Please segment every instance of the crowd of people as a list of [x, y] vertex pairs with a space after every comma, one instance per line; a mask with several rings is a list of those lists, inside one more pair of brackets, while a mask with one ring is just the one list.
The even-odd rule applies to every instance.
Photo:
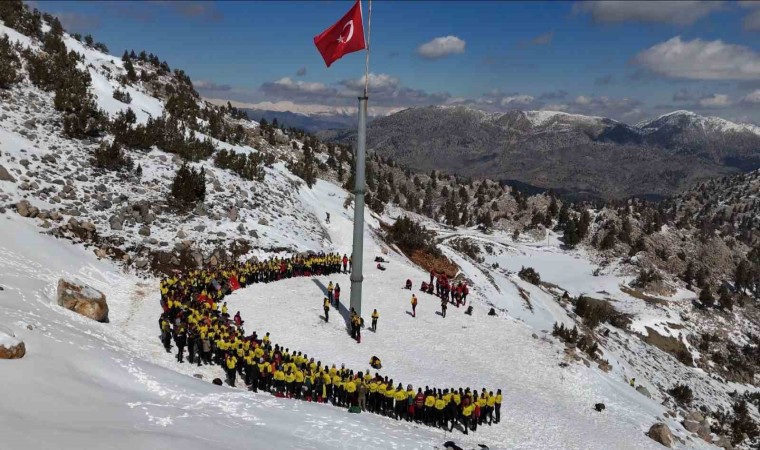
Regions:
[[[306, 354], [272, 343], [269, 333], [260, 336], [255, 331], [249, 334], [244, 329], [244, 322], [238, 312], [231, 318], [224, 297], [234, 291], [256, 283], [266, 283], [298, 276], [330, 275], [346, 270], [349, 260], [345, 255], [320, 253], [301, 257], [269, 259], [261, 262], [252, 261], [211, 269], [194, 270], [166, 278], [160, 282], [162, 313], [159, 320], [162, 342], [167, 352], [172, 353], [172, 341], [177, 349], [177, 361], [185, 362], [185, 349], [189, 364], [221, 366], [225, 370], [227, 384], [234, 387], [239, 379], [252, 391], [267, 391], [277, 396], [330, 404], [356, 411], [366, 411], [401, 420], [413, 421], [450, 430], [458, 426], [466, 433], [476, 430], [478, 425], [499, 423], [502, 398], [501, 391], [492, 392], [485, 389], [420, 387], [415, 391], [412, 385], [404, 385], [376, 372], [382, 367], [379, 358], [373, 357], [369, 364], [376, 370], [374, 376], [369, 369], [361, 371], [325, 364]], [[327, 288], [328, 296], [324, 299], [325, 317], [327, 321], [330, 307], [339, 307], [340, 286], [330, 283]], [[350, 334], [360, 343], [363, 320], [352, 309]], [[372, 330], [376, 332], [379, 315], [375, 309], [372, 315]]]

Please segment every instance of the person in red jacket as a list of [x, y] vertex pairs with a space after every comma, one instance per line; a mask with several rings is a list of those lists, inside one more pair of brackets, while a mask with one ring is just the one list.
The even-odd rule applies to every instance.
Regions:
[[346, 254], [345, 253], [342, 259], [343, 273], [346, 273], [347, 271], [348, 258]]
[[416, 422], [420, 422], [422, 419], [422, 412], [424, 408], [425, 395], [423, 393], [421, 388], [418, 388], [418, 392], [414, 398], [414, 414], [413, 418]]

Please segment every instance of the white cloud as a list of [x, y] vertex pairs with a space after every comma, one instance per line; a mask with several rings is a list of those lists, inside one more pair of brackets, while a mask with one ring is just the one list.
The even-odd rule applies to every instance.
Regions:
[[732, 103], [727, 94], [713, 94], [710, 96], [706, 97], [699, 100], [699, 105], [706, 108], [718, 108], [730, 106]]
[[[400, 84], [400, 80], [396, 77], [386, 74], [381, 74], [369, 73], [369, 80], [368, 85], [370, 90], [383, 89], [392, 89], [398, 87]], [[363, 76], [358, 79], [345, 80], [340, 83], [351, 89], [359, 90], [364, 88], [366, 76]]]
[[579, 105], [586, 105], [590, 104], [592, 100], [586, 96], [580, 95], [581, 96], [577, 96], [575, 100], [575, 103]]
[[450, 55], [463, 53], [466, 45], [465, 41], [455, 36], [436, 37], [430, 41], [418, 46], [417, 53], [424, 58], [431, 59], [438, 59]]
[[714, 12], [723, 8], [723, 2], [717, 1], [636, 1], [627, 0], [623, 1], [587, 1], [576, 3], [573, 8], [573, 12], [590, 14], [594, 22], [605, 23], [637, 22], [644, 23], [661, 23], [679, 25], [690, 25]]
[[633, 58], [633, 62], [653, 72], [667, 77], [706, 80], [753, 80], [760, 79], [760, 54], [745, 46], [725, 43], [721, 40], [707, 41], [696, 39], [689, 41], [682, 40], [679, 35], [669, 40], [658, 44], [641, 52]]
[[521, 94], [523, 95], [517, 95], [509, 96], [502, 98], [500, 102], [501, 106], [522, 106], [529, 105], [533, 103], [535, 99], [533, 96], [527, 95]]
[[760, 89], [758, 89], [743, 97], [741, 100], [744, 103], [756, 104], [760, 104]]
[[316, 82], [294, 81], [289, 77], [283, 77], [273, 83], [282, 89], [293, 91], [311, 93], [320, 93], [328, 91], [328, 87], [321, 83]]

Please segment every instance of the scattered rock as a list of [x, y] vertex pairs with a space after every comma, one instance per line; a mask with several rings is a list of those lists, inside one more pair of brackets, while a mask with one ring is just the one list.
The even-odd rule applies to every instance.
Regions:
[[0, 166], [0, 181], [6, 181], [15, 182], [16, 180], [9, 172], [6, 168], [1, 165]]
[[201, 224], [200, 224], [194, 227], [195, 232], [196, 231], [203, 232], [205, 229], [205, 225]]
[[108, 322], [108, 307], [105, 295], [101, 292], [87, 285], [70, 280], [60, 279], [58, 283], [57, 296], [58, 305], [99, 322]]
[[193, 377], [199, 379], [203, 380], [203, 375], [201, 374], [193, 374]]
[[26, 351], [24, 342], [18, 339], [13, 335], [0, 331], [0, 359], [17, 359], [21, 358], [25, 355]]
[[269, 224], [268, 220], [265, 218], [263, 217], [259, 219], [258, 222], [259, 225], [268, 226]]
[[706, 419], [705, 418], [702, 413], [696, 410], [687, 413], [686, 418], [688, 420], [694, 421], [697, 422], [701, 422]]
[[145, 236], [150, 236], [151, 232], [150, 227], [146, 225], [146, 226], [141, 227], [138, 232], [140, 235]]
[[239, 214], [238, 210], [236, 207], [232, 207], [228, 212], [227, 216], [230, 221], [235, 222], [238, 220]]
[[222, 386], [223, 384], [222, 380], [219, 378], [215, 378], [212, 382], [212, 384], [219, 386]]
[[135, 266], [139, 269], [143, 269], [149, 266], [149, 261], [145, 259], [139, 259], [135, 262]]
[[694, 433], [698, 432], [700, 427], [700, 423], [692, 420], [686, 420], [682, 422], [682, 423], [685, 429], [690, 432]]
[[663, 423], [655, 423], [650, 429], [647, 434], [648, 437], [657, 442], [668, 448], [672, 448], [675, 442], [672, 433], [667, 425]]
[[188, 238], [187, 237], [187, 233], [182, 230], [179, 230], [177, 233], [177, 238], [182, 239]]
[[601, 412], [605, 410], [606, 408], [605, 404], [603, 403], [596, 403], [594, 407], [595, 410], [599, 412]]
[[643, 386], [638, 386], [636, 389], [636, 391], [645, 396], [651, 399], [651, 393]]
[[725, 450], [733, 450], [733, 444], [732, 446], [731, 441], [728, 437], [724, 436], [719, 436], [717, 440], [713, 443], [718, 447], [722, 448]]

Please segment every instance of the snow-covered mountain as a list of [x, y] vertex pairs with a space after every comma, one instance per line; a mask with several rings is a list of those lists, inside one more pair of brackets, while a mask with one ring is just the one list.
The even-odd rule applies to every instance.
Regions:
[[[696, 369], [682, 361], [703, 358], [699, 340], [708, 320], [742, 323], [720, 339], [753, 351], [759, 324], [741, 314], [704, 316], [692, 304], [697, 294], [675, 278], [664, 279], [661, 293], [637, 289], [630, 263], [584, 247], [568, 251], [557, 233], [538, 226], [517, 233], [517, 209], [546, 207], [546, 197], [526, 199], [491, 182], [488, 202], [515, 205], [494, 230], [447, 226], [390, 202], [376, 211], [366, 210], [364, 308], [381, 312], [378, 333], [365, 332], [360, 345], [348, 338], [341, 319], [325, 323], [320, 319], [322, 288], [330, 280], [350, 286], [349, 275], [293, 279], [252, 286], [226, 297], [231, 311], [241, 311], [248, 331], [270, 332], [274, 341], [329, 363], [365, 369], [372, 354], [383, 358], [383, 374], [416, 386], [463, 386], [505, 390], [501, 423], [482, 427], [469, 436], [368, 414], [349, 414], [343, 409], [211, 385], [210, 380], [223, 374], [218, 367], [181, 365], [159, 343], [157, 320], [161, 312], [158, 273], [221, 265], [226, 261], [284, 256], [303, 251], [351, 252], [353, 202], [341, 183], [350, 166], [350, 150], [243, 119], [233, 110], [214, 108], [192, 94], [192, 83], [181, 71], [169, 72], [148, 55], [118, 59], [63, 33], [65, 49], [82, 55], [76, 68], [90, 76], [84, 94], [92, 94], [93, 105], [76, 104], [76, 111], [61, 111], [66, 89], [43, 90], [28, 72], [35, 60], [20, 56], [19, 76], [0, 96], [0, 346], [24, 341], [25, 358], [0, 362], [0, 432], [4, 448], [227, 448], [234, 447], [321, 448], [439, 448], [450, 439], [465, 448], [590, 449], [660, 449], [645, 433], [657, 422], [669, 426], [677, 448], [706, 449], [725, 444], [732, 430], [732, 404], [754, 390], [755, 374], [746, 382], [725, 382], [708, 365]], [[421, 292], [416, 318], [407, 311], [411, 292], [399, 288], [410, 278], [416, 288], [429, 274], [383, 236], [400, 217], [410, 217], [434, 232], [436, 247], [471, 286], [471, 316], [451, 306], [446, 319], [437, 314], [441, 301]], [[57, 306], [55, 298], [59, 278], [76, 278], [107, 295], [110, 323], [98, 323]], [[184, 165], [199, 169], [205, 194], [189, 209], [177, 209], [176, 176]], [[604, 320], [590, 327], [581, 302], [610, 305], [619, 321]], [[45, 49], [41, 39], [0, 24], [0, 34], [27, 49]], [[578, 329], [596, 348], [569, 341], [552, 331], [555, 325]], [[532, 127], [528, 116], [501, 116], [489, 127]], [[692, 404], [678, 404], [668, 391], [681, 382], [691, 386]], [[573, 116], [530, 117], [544, 127], [564, 128]], [[605, 212], [594, 211], [594, 232], [608, 232]], [[522, 267], [534, 268], [541, 280], [519, 275]], [[374, 269], [376, 255], [387, 260], [385, 272]], [[128, 109], [135, 114], [134, 123], [119, 120]], [[72, 114], [92, 114], [82, 125]], [[758, 417], [757, 405], [749, 405], [751, 417]], [[588, 120], [586, 126], [596, 130], [599, 120]], [[230, 153], [246, 157], [230, 162]], [[370, 186], [377, 198], [382, 186]], [[460, 139], [480, 139], [477, 132]]]
[[[671, 195], [703, 179], [760, 168], [760, 132], [757, 126], [736, 124], [717, 118], [705, 118], [692, 113], [677, 112], [634, 126], [606, 118], [551, 111], [510, 111], [503, 113], [489, 113], [462, 106], [412, 108], [374, 120], [368, 128], [368, 145], [382, 156], [391, 158], [408, 167], [423, 171], [438, 170], [458, 175], [515, 181], [580, 197], [624, 198], [631, 196], [659, 197]], [[322, 133], [321, 136], [341, 142], [352, 142], [356, 133], [350, 130], [342, 133]]]

